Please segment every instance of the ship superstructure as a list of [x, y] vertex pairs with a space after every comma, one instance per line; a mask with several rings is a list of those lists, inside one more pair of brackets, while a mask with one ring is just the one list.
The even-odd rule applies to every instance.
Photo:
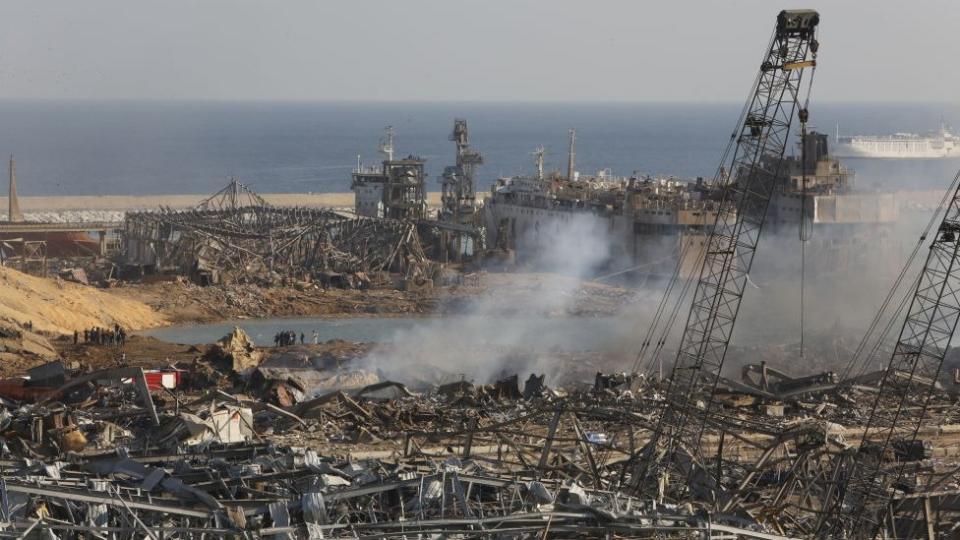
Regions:
[[[496, 180], [482, 209], [489, 246], [516, 251], [517, 259], [524, 260], [524, 251], [544, 248], [537, 239], [545, 236], [541, 233], [578, 215], [602, 221], [608, 233], [610, 259], [620, 261], [616, 266], [627, 267], [632, 264], [648, 273], [670, 273], [682, 253], [681, 271], [685, 276], [697, 271], [696, 262], [717, 216], [717, 206], [723, 195], [725, 175], [719, 184], [699, 178], [658, 177], [635, 174], [629, 177], [617, 177], [605, 171], [585, 176], [570, 170], [565, 176], [557, 172], [544, 175], [540, 151], [537, 164], [538, 174], [531, 176], [522, 175]], [[855, 188], [855, 173], [830, 154], [826, 134], [812, 132], [806, 136], [797, 156], [786, 158], [776, 191], [767, 210], [771, 233], [794, 229], [800, 224], [820, 230], [819, 241], [842, 258], [844, 252], [837, 244], [837, 237], [853, 237], [857, 226], [893, 224], [898, 218], [898, 207], [892, 194], [858, 192]], [[832, 266], [842, 266], [845, 261], [838, 259]]]
[[909, 133], [898, 133], [891, 135], [868, 135], [840, 136], [838, 125], [836, 137], [836, 148], [835, 155], [839, 157], [883, 158], [907, 159], [912, 158], [924, 158], [928, 159], [947, 158], [960, 156], [960, 140], [946, 124], [941, 123], [940, 129], [935, 133], [924, 135]]
[[425, 168], [426, 160], [414, 155], [399, 159], [394, 157], [394, 129], [388, 126], [386, 130], [386, 137], [380, 142], [380, 150], [386, 157], [379, 166], [364, 166], [358, 155], [357, 166], [351, 175], [351, 188], [355, 194], [355, 213], [360, 216], [418, 220], [426, 217], [427, 210], [425, 184], [426, 175]]
[[803, 146], [798, 143], [799, 155], [785, 158], [779, 189], [770, 203], [768, 219], [774, 227], [795, 224], [803, 220], [812, 225], [831, 225], [874, 223], [891, 223], [899, 217], [893, 194], [857, 191], [855, 184], [855, 171], [846, 167], [829, 149], [827, 134], [812, 132], [805, 137]]
[[618, 177], [600, 173], [596, 175], [578, 175], [578, 180], [570, 180], [557, 174], [550, 174], [543, 178], [520, 176], [498, 179], [483, 207], [483, 218], [490, 246], [515, 252], [519, 261], [527, 260], [550, 248], [551, 232], [563, 227], [574, 229], [593, 228], [604, 232], [605, 248], [611, 260], [619, 260], [623, 265], [648, 263], [650, 272], [667, 272], [674, 265], [678, 246], [684, 242], [701, 243], [705, 233], [715, 220], [719, 191], [701, 180], [645, 176]]
[[[356, 215], [417, 221], [435, 245], [434, 257], [441, 261], [461, 261], [492, 250], [508, 254], [519, 264], [544, 260], [541, 256], [561, 249], [570, 238], [596, 248], [598, 243], [606, 258], [605, 269], [630, 269], [650, 275], [671, 275], [679, 259], [682, 276], [695, 276], [708, 236], [717, 219], [717, 210], [733, 175], [721, 174], [718, 180], [639, 174], [618, 176], [608, 169], [585, 175], [574, 169], [575, 130], [571, 130], [565, 171], [545, 171], [543, 146], [533, 151], [535, 172], [496, 179], [481, 204], [472, 194], [477, 166], [483, 162], [480, 154], [469, 146], [465, 120], [456, 120], [452, 139], [456, 144], [456, 164], [443, 170], [441, 205], [435, 215], [426, 208], [424, 159], [413, 157], [395, 159], [392, 129], [380, 145], [386, 159], [377, 167], [367, 167], [359, 163], [352, 175]], [[834, 253], [832, 268], [844, 267], [848, 241], [897, 222], [898, 208], [893, 194], [856, 191], [855, 174], [830, 152], [827, 134], [812, 132], [805, 135], [793, 156], [785, 157], [768, 210], [767, 221], [771, 235], [803, 225], [806, 231], [819, 230], [814, 243]]]
[[[482, 222], [487, 232], [488, 246], [513, 252], [519, 262], [534, 259], [555, 244], [556, 238], [574, 231], [594, 230], [598, 232], [590, 241], [602, 241], [612, 266], [642, 265], [651, 272], [668, 272], [675, 264], [679, 246], [688, 241], [701, 246], [704, 234], [716, 219], [716, 208], [722, 191], [701, 178], [695, 179], [646, 175], [616, 176], [606, 169], [589, 176], [573, 169], [573, 144], [575, 133], [572, 129], [566, 175], [557, 171], [544, 174], [542, 147], [534, 151], [537, 174], [499, 178], [494, 184], [482, 208]], [[683, 266], [692, 270], [697, 250], [684, 250], [690, 252], [690, 259]]]

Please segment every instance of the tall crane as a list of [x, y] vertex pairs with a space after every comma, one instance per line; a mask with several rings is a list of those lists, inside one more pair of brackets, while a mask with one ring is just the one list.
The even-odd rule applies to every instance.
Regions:
[[446, 261], [447, 253], [453, 251], [457, 260], [462, 260], [465, 250], [465, 242], [470, 242], [470, 251], [475, 252], [477, 248], [472, 242], [483, 239], [477, 233], [476, 221], [477, 215], [475, 185], [476, 169], [484, 163], [482, 154], [470, 146], [466, 119], [455, 119], [453, 131], [449, 139], [455, 143], [456, 151], [456, 164], [445, 168], [442, 177], [441, 209], [438, 213], [438, 222], [446, 226], [441, 232], [441, 260]]
[[817, 532], [817, 538], [876, 538], [888, 513], [892, 489], [900, 484], [908, 459], [884, 467], [887, 456], [898, 443], [901, 449], [915, 447], [918, 433], [939, 376], [947, 349], [960, 319], [960, 173], [958, 173], [953, 190], [942, 219], [932, 241], [896, 345], [873, 402], [862, 440], [855, 455], [838, 461], [837, 485], [829, 491], [824, 513]]
[[[674, 458], [681, 440], [690, 454], [698, 454], [704, 427], [732, 333], [770, 200], [774, 194], [794, 116], [806, 123], [807, 110], [800, 106], [801, 83], [804, 71], [815, 66], [818, 44], [816, 35], [820, 15], [814, 10], [785, 10], [778, 13], [775, 29], [748, 100], [714, 181], [721, 183], [726, 179], [723, 197], [705, 249], [701, 270], [659, 421], [639, 462], [633, 481], [639, 489], [659, 473], [664, 455]], [[702, 409], [697, 408], [697, 388], [704, 382], [709, 392], [708, 404]]]
[[456, 165], [446, 167], [441, 179], [442, 183], [441, 206], [440, 219], [457, 223], [457, 224], [472, 223], [475, 211], [475, 184], [474, 180], [477, 167], [483, 163], [482, 154], [472, 148], [469, 144], [467, 122], [463, 119], [455, 119], [454, 129], [449, 139], [456, 145]]

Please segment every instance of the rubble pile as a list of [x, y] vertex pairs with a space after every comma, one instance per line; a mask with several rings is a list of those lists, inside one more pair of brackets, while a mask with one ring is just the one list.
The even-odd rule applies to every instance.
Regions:
[[[652, 498], [639, 486], [639, 470], [665, 394], [664, 384], [641, 375], [597, 373], [593, 387], [549, 388], [543, 375], [510, 375], [489, 384], [456, 381], [415, 392], [400, 382], [378, 379], [350, 364], [363, 347], [344, 343], [335, 353], [318, 355], [298, 346], [267, 356], [236, 329], [193, 362], [159, 368], [119, 367], [89, 372], [51, 362], [0, 383], [4, 528], [9, 535], [43, 534], [61, 537], [191, 535], [200, 528], [205, 535], [291, 538], [448, 536], [463, 537], [559, 537], [685, 538], [720, 534], [740, 538], [804, 537], [814, 527], [833, 458], [855, 450], [876, 389], [877, 375], [861, 377], [855, 384], [837, 384], [828, 375], [794, 378], [762, 365], [746, 368], [740, 380], [725, 379], [716, 393], [721, 406], [710, 414], [704, 445], [724, 458], [704, 474], [668, 479]], [[951, 505], [960, 492], [956, 463], [960, 439], [955, 397], [942, 387], [928, 408], [931, 420], [919, 433], [920, 445], [897, 447], [892, 466], [909, 466], [911, 483], [896, 494], [902, 528], [923, 527], [923, 501], [913, 495], [932, 491], [942, 531], [959, 518]], [[695, 491], [694, 501], [709, 501], [723, 511], [707, 512], [697, 503], [676, 505], [681, 488]]]
[[411, 222], [367, 217], [346, 217], [332, 210], [298, 207], [274, 207], [234, 179], [228, 186], [193, 209], [183, 210], [162, 209], [158, 211], [126, 213], [122, 233], [122, 259], [129, 272], [136, 268], [140, 273], [166, 273], [188, 277], [194, 282], [205, 285], [219, 283], [278, 283], [285, 279], [317, 281], [326, 285], [355, 288], [368, 286], [370, 273], [393, 272], [412, 282], [432, 280], [439, 268], [425, 256], [416, 224]]
[[239, 373], [244, 373], [259, 366], [263, 356], [261, 352], [257, 350], [253, 341], [244, 330], [236, 326], [232, 331], [211, 346], [206, 356], [212, 361], [220, 364], [221, 368]]

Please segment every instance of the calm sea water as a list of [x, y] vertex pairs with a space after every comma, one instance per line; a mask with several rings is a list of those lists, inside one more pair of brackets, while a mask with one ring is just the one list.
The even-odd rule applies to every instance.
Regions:
[[[349, 190], [349, 173], [359, 153], [367, 164], [381, 160], [375, 148], [386, 124], [396, 127], [398, 154], [416, 154], [428, 159], [431, 190], [439, 190], [439, 174], [453, 159], [452, 143], [447, 140], [455, 117], [468, 119], [471, 141], [487, 158], [480, 172], [480, 188], [486, 188], [496, 177], [533, 170], [531, 151], [540, 143], [548, 147], [547, 168], [564, 169], [568, 128], [577, 128], [577, 169], [588, 174], [607, 167], [617, 174], [628, 175], [633, 172], [712, 177], [740, 109], [740, 104], [567, 104], [439, 103], [435, 104], [359, 103], [22, 102], [0, 101], [0, 155], [15, 153], [21, 195], [142, 194], [213, 193], [234, 175], [260, 192], [321, 192]], [[833, 135], [837, 122], [845, 133], [923, 132], [937, 128], [940, 118], [960, 124], [960, 106], [901, 104], [824, 104], [811, 107], [812, 126]], [[943, 187], [960, 165], [960, 160], [893, 161], [849, 159], [847, 165], [858, 170], [861, 186]]]
[[[423, 334], [456, 335], [459, 342], [498, 347], [516, 345], [519, 341], [532, 349], [545, 349], [554, 346], [567, 350], [606, 350], [612, 348], [612, 344], [621, 342], [626, 326], [613, 318], [535, 318], [456, 316], [447, 316], [440, 318], [368, 317], [346, 318], [299, 318], [249, 319], [219, 323], [165, 327], [138, 332], [164, 341], [189, 344], [211, 343], [227, 334], [236, 326], [240, 327], [260, 346], [272, 345], [273, 336], [280, 331], [292, 331], [304, 334], [308, 343], [312, 343], [314, 330], [320, 342], [335, 339], [363, 342], [392, 342], [397, 339], [409, 338], [410, 332], [419, 332]], [[471, 332], [459, 332], [464, 327], [478, 330]]]

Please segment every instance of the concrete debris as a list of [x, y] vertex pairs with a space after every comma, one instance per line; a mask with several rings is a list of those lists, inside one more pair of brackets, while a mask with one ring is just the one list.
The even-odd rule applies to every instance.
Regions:
[[336, 371], [320, 370], [313, 368], [300, 368], [270, 367], [261, 365], [255, 369], [251, 375], [251, 382], [259, 388], [275, 388], [278, 396], [285, 391], [294, 403], [306, 398], [337, 390], [351, 390], [358, 389], [381, 381], [377, 374], [363, 370]]
[[207, 355], [208, 359], [235, 373], [244, 373], [258, 367], [263, 357], [261, 352], [257, 350], [253, 340], [240, 327], [235, 328], [209, 348]]
[[[855, 452], [874, 396], [868, 376], [851, 386], [826, 382], [818, 376], [802, 380], [752, 365], [744, 393], [728, 390], [728, 403], [710, 411], [705, 443], [725, 459], [713, 464], [689, 462], [690, 479], [664, 479], [659, 496], [651, 497], [636, 488], [637, 461], [655, 424], [665, 384], [640, 376], [598, 373], [592, 387], [551, 389], [539, 375], [510, 375], [484, 386], [461, 380], [417, 394], [398, 381], [378, 381], [350, 389], [334, 388], [313, 397], [289, 371], [348, 372], [352, 368], [335, 360], [311, 361], [309, 354], [272, 358], [295, 367], [258, 366], [242, 375], [234, 362], [181, 364], [180, 385], [149, 385], [141, 368], [120, 368], [85, 374], [56, 363], [35, 367], [15, 393], [6, 388], [0, 422], [5, 466], [0, 494], [7, 503], [6, 531], [22, 535], [35, 531], [60, 537], [111, 535], [159, 537], [204, 529], [206, 536], [307, 537], [478, 536], [541, 537], [546, 529], [558, 537], [677, 538], [711, 534], [742, 538], [806, 537], [818, 518], [817, 499], [828, 486], [817, 479], [831, 476], [830, 458]], [[889, 460], [912, 470], [911, 485], [893, 494], [899, 531], [924, 530], [928, 523], [945, 530], [960, 517], [950, 502], [960, 497], [960, 477], [955, 466], [960, 439], [953, 397], [938, 390], [928, 408], [938, 420], [921, 429], [918, 440], [894, 442]], [[234, 331], [215, 346], [225, 355], [259, 352], [245, 333]], [[219, 389], [199, 388], [192, 381], [211, 378], [209, 369], [221, 374]], [[911, 498], [933, 484], [938, 488], [927, 504]], [[698, 495], [679, 504], [682, 485]], [[936, 505], [937, 511], [924, 518], [924, 504]], [[763, 397], [749, 388], [788, 396]]]
[[89, 285], [90, 283], [86, 271], [82, 268], [75, 268], [77, 267], [61, 270], [59, 275], [61, 279], [85, 285]]
[[178, 422], [171, 426], [171, 431], [160, 439], [165, 440], [173, 438], [186, 445], [195, 445], [213, 442], [228, 443], [246, 442], [254, 437], [253, 427], [253, 417], [251, 409], [241, 407], [223, 406], [216, 411], [208, 411], [202, 416], [189, 413], [180, 413]]

